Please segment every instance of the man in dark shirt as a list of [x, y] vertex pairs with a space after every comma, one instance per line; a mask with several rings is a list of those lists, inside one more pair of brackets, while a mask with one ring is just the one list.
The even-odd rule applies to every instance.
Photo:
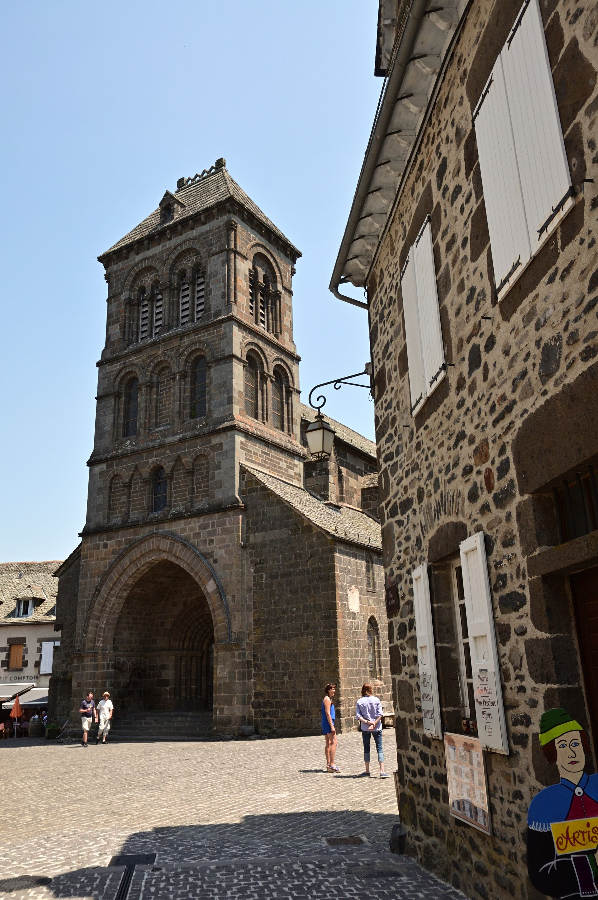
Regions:
[[97, 721], [97, 714], [94, 700], [93, 699], [93, 692], [89, 691], [86, 696], [86, 699], [82, 700], [80, 709], [82, 732], [82, 746], [87, 748], [88, 733], [92, 723]]

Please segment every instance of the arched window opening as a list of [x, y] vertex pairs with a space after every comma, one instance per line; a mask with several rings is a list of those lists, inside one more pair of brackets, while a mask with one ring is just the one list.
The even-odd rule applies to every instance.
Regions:
[[267, 324], [267, 314], [266, 310], [267, 296], [267, 290], [265, 285], [260, 285], [259, 290], [259, 325], [265, 329]]
[[179, 318], [181, 326], [188, 324], [190, 320], [190, 286], [185, 273], [183, 273], [182, 276], [179, 289]]
[[164, 318], [163, 297], [158, 284], [153, 285], [153, 336], [158, 335], [162, 330], [164, 322]]
[[139, 325], [139, 340], [141, 341], [147, 339], [149, 335], [149, 297], [144, 287], [140, 291], [140, 302]]
[[283, 431], [288, 430], [287, 407], [287, 402], [288, 380], [284, 372], [277, 368], [274, 373], [274, 380], [272, 386], [272, 419], [273, 427]]
[[168, 496], [168, 486], [165, 472], [163, 467], [159, 467], [155, 472], [153, 478], [153, 499], [152, 508], [153, 512], [161, 512], [166, 508]]
[[259, 387], [259, 368], [256, 359], [250, 355], [247, 359], [245, 367], [244, 378], [245, 410], [246, 414], [254, 419], [258, 419], [259, 403], [258, 397]]
[[372, 555], [367, 551], [365, 560], [366, 568], [366, 587], [368, 591], [375, 591], [375, 576], [374, 563]]
[[191, 369], [190, 400], [190, 418], [202, 418], [206, 416], [207, 412], [207, 363], [205, 357], [199, 357], [193, 361]]
[[203, 317], [205, 309], [205, 279], [202, 272], [198, 271], [195, 276], [195, 321], [199, 321]]
[[380, 639], [378, 626], [376, 621], [373, 617], [369, 619], [367, 629], [368, 655], [368, 669], [370, 679], [379, 680], [380, 667], [379, 663], [380, 655]]
[[139, 383], [137, 378], [132, 378], [127, 381], [124, 390], [124, 401], [123, 434], [124, 437], [131, 437], [137, 435], [138, 413], [138, 399]]

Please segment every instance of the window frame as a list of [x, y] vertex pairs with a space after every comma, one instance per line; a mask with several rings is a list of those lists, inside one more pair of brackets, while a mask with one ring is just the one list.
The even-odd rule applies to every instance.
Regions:
[[[453, 607], [455, 618], [455, 629], [457, 648], [457, 654], [459, 661], [459, 677], [461, 696], [462, 718], [477, 721], [477, 717], [473, 697], [473, 674], [471, 670], [471, 660], [469, 656], [469, 666], [470, 674], [467, 673], [467, 654], [469, 654], [469, 633], [464, 634], [463, 621], [465, 616], [465, 625], [467, 629], [465, 602], [465, 597], [462, 578], [462, 563], [460, 557], [456, 557], [450, 562], [451, 576], [451, 584]], [[459, 582], [458, 569], [461, 574], [461, 591], [459, 587]]]

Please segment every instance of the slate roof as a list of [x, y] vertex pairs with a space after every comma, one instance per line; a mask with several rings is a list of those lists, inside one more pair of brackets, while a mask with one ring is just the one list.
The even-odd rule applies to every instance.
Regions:
[[[339, 422], [326, 415], [325, 416], [326, 420], [331, 424], [339, 440], [353, 447], [363, 453], [373, 458], [374, 462], [376, 461], [376, 444], [368, 439]], [[311, 422], [315, 420], [317, 414], [316, 410], [302, 403], [301, 406], [301, 418]]]
[[184, 205], [184, 209], [179, 209], [173, 219], [166, 223], [160, 223], [160, 211], [158, 207], [138, 225], [98, 258], [101, 259], [109, 253], [119, 249], [157, 232], [172, 227], [173, 222], [178, 223], [192, 216], [223, 203], [231, 199], [237, 201], [291, 248], [298, 257], [302, 254], [277, 227], [272, 223], [229, 174], [226, 168], [217, 164], [201, 173], [185, 180], [185, 184], [174, 193], [175, 198]]
[[352, 507], [322, 501], [312, 493], [304, 488], [290, 483], [243, 463], [243, 468], [252, 475], [269, 490], [319, 528], [334, 538], [381, 551], [381, 529], [379, 524], [366, 514]]
[[[56, 561], [0, 563], [0, 624], [24, 624], [44, 622], [54, 622], [56, 617], [48, 614], [55, 607], [58, 581], [52, 576], [62, 561]], [[16, 600], [32, 598], [36, 601], [34, 613], [27, 617], [15, 617]]]

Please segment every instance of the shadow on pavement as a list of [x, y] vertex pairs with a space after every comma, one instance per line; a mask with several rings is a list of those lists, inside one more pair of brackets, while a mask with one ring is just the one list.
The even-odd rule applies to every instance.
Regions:
[[399, 900], [458, 900], [464, 896], [423, 870], [410, 858], [389, 854], [388, 843], [392, 826], [399, 821], [399, 816], [359, 810], [331, 810], [246, 816], [241, 823], [162, 827], [131, 834], [108, 865], [65, 872], [49, 880], [42, 873], [0, 879], [0, 892], [12, 893], [18, 891], [20, 897], [90, 897], [117, 900], [213, 898], [299, 898], [328, 895], [339, 899], [366, 896]]

